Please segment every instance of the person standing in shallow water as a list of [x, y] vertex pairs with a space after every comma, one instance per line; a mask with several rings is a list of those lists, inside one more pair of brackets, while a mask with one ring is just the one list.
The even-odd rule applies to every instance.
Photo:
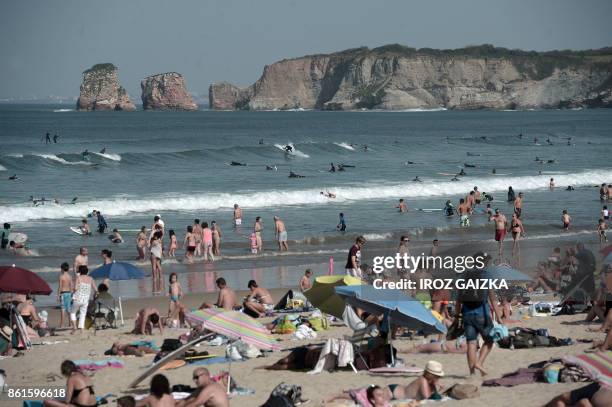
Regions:
[[278, 216], [274, 216], [275, 228], [275, 233], [277, 237], [278, 243], [279, 251], [288, 251], [287, 238], [287, 232], [284, 223]]
[[220, 256], [221, 230], [220, 228], [217, 224], [216, 221], [213, 220], [211, 223], [212, 239], [212, 251], [213, 255], [218, 256]]
[[141, 261], [145, 260], [145, 248], [147, 245], [146, 231], [146, 227], [142, 226], [136, 238], [137, 247], [138, 255], [137, 260]]
[[263, 249], [262, 235], [263, 227], [261, 220], [262, 219], [258, 216], [255, 221], [254, 225], [254, 229], [253, 229], [255, 234], [257, 245], [257, 251], [260, 255], [262, 253]]

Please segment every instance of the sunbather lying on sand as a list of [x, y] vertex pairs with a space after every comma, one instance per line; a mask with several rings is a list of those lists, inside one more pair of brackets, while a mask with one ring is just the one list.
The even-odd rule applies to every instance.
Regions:
[[467, 353], [467, 342], [463, 336], [453, 341], [446, 341], [434, 342], [423, 344], [418, 345], [408, 351], [410, 353], [442, 353], [463, 354]]
[[140, 357], [146, 354], [156, 354], [157, 351], [147, 346], [137, 346], [129, 344], [122, 344], [116, 341], [108, 351], [107, 351], [109, 355], [124, 356], [136, 356]]
[[[442, 399], [441, 394], [443, 387], [439, 382], [440, 378], [444, 376], [444, 372], [441, 363], [434, 361], [429, 361], [426, 365], [423, 375], [417, 378], [406, 386], [395, 384], [391, 384], [382, 388], [383, 403], [374, 404], [370, 396], [374, 388], [380, 388], [377, 386], [372, 386], [367, 389], [367, 400], [374, 406], [388, 406], [389, 400], [415, 400], [415, 404], [410, 404], [410, 406], [416, 406], [420, 400], [434, 399], [437, 400]], [[352, 400], [358, 402], [363, 398], [363, 389], [344, 391], [341, 395], [329, 397], [326, 402], [342, 399]]]

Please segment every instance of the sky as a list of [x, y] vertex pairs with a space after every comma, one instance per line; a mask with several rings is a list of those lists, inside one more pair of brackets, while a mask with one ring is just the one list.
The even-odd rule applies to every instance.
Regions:
[[136, 102], [140, 100], [140, 81], [148, 75], [171, 71], [183, 74], [190, 92], [206, 95], [212, 82], [227, 81], [241, 86], [252, 84], [261, 74], [264, 66], [281, 59], [317, 53], [324, 53], [362, 46], [373, 47], [394, 43], [415, 47], [452, 48], [488, 43], [503, 47], [536, 50], [599, 48], [612, 45], [612, 1], [608, 0], [257, 0], [114, 0], [93, 1], [73, 0], [6, 0], [0, 2], [0, 99], [43, 97], [51, 95], [77, 96], [83, 71], [96, 63], [111, 62], [118, 66], [120, 82]]

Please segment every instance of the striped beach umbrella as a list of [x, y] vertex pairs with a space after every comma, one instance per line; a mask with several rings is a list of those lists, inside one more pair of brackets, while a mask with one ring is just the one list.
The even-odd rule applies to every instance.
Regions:
[[280, 347], [269, 331], [262, 325], [254, 319], [243, 313], [235, 311], [229, 311], [221, 309], [212, 308], [195, 311], [187, 314], [185, 318], [192, 324], [200, 324], [206, 329], [232, 339], [239, 339], [260, 349], [279, 350]]

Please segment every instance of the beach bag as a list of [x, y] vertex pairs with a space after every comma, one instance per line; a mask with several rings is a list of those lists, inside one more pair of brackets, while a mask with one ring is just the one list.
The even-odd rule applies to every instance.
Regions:
[[329, 329], [329, 323], [326, 317], [315, 317], [313, 318], [309, 318], [308, 321], [310, 324], [313, 330], [318, 331], [326, 330]]
[[517, 349], [531, 348], [535, 346], [535, 334], [525, 331], [519, 331], [511, 340], [511, 344], [514, 345], [514, 348]]
[[176, 350], [180, 348], [182, 345], [181, 341], [177, 339], [164, 339], [161, 349], [162, 352], [171, 352]]
[[296, 328], [293, 322], [289, 317], [290, 316], [285, 316], [277, 325], [275, 329], [275, 333], [280, 334], [290, 334], [295, 332]]
[[465, 330], [463, 324], [463, 319], [459, 317], [454, 319], [450, 327], [449, 328], [448, 326], [446, 339], [449, 340], [454, 340], [463, 335], [464, 335]]
[[550, 346], [550, 341], [549, 337], [538, 335], [537, 334], [534, 338], [534, 345], [537, 347], [546, 347]]
[[[302, 397], [302, 390], [301, 386], [281, 382], [280, 384], [275, 387], [271, 393], [271, 397], [269, 398], [276, 397], [283, 398], [290, 403], [289, 406], [294, 406], [295, 404], [303, 402]], [[284, 406], [281, 403], [280, 406]]]
[[479, 397], [479, 389], [477, 386], [470, 384], [455, 384], [446, 392], [451, 398], [459, 400], [468, 399]]

